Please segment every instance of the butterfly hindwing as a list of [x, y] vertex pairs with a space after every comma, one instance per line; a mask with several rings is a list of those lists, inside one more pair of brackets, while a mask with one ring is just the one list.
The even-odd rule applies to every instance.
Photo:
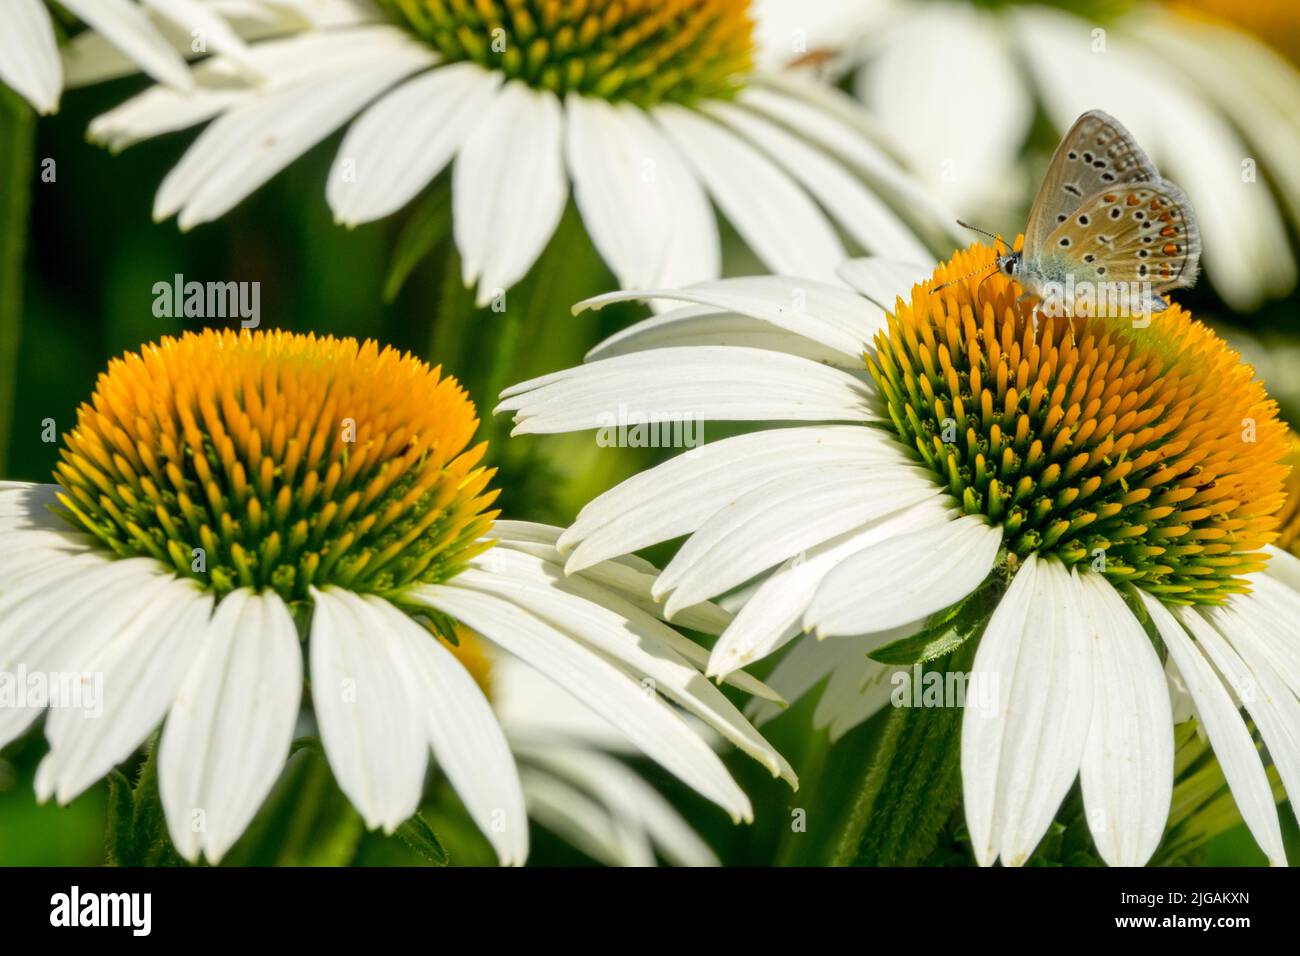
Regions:
[[1025, 247], [1027, 255], [1039, 249], [1052, 231], [1065, 222], [1082, 204], [1086, 198], [1129, 184], [1161, 181], [1155, 167], [1131, 135], [1117, 120], [1098, 109], [1081, 115], [1063, 139], [1053, 156], [1042, 185], [1031, 209], [1025, 232]]
[[1193, 285], [1198, 271], [1202, 243], [1191, 207], [1181, 189], [1165, 180], [1103, 190], [1086, 198], [1074, 212], [1046, 237], [1041, 255], [1067, 265], [1078, 281], [1147, 283], [1156, 294]]

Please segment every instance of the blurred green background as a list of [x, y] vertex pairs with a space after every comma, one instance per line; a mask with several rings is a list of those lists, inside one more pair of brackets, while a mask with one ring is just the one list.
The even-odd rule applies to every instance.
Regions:
[[[509, 293], [505, 312], [476, 311], [459, 281], [459, 263], [448, 236], [445, 182], [401, 215], [351, 232], [335, 226], [323, 197], [326, 174], [339, 137], [328, 140], [230, 214], [187, 235], [150, 219], [154, 191], [193, 136], [186, 134], [134, 148], [116, 157], [83, 141], [89, 119], [134, 93], [141, 81], [123, 81], [69, 94], [59, 116], [38, 122], [13, 422], [3, 479], [47, 481], [59, 447], [41, 440], [45, 418], [67, 429], [109, 357], [186, 328], [185, 321], [153, 317], [153, 285], [180, 273], [188, 280], [260, 281], [262, 326], [373, 338], [416, 353], [461, 378], [479, 405], [506, 516], [565, 524], [585, 501], [653, 460], [649, 450], [599, 448], [590, 434], [505, 440], [508, 424], [487, 418], [497, 390], [520, 379], [577, 363], [593, 343], [645, 313], [638, 307], [614, 307], [574, 318], [568, 307], [577, 299], [613, 288], [613, 277], [598, 260], [571, 207], [547, 253], [524, 282]], [[805, 782], [796, 795], [742, 756], [728, 763], [755, 803], [756, 823], [735, 828], [722, 813], [647, 763], [638, 768], [673, 801], [728, 864], [811, 863], [823, 860], [832, 829], [859, 780], [881, 726], [880, 716], [830, 747], [823, 732], [810, 730], [815, 694], [767, 728]], [[420, 863], [422, 858], [397, 839], [366, 833], [314, 753], [298, 753], [262, 815], [230, 857], [230, 863]], [[98, 864], [104, 861], [110, 786], [100, 783], [66, 808], [36, 805], [31, 778], [46, 745], [37, 729], [0, 752], [0, 865]], [[1292, 422], [1300, 419], [1300, 332], [1296, 293], [1249, 316], [1231, 315], [1204, 282], [1180, 300], [1265, 362], [1264, 370]], [[491, 863], [490, 852], [449, 792], [435, 791], [424, 811], [456, 863]], [[1197, 859], [1220, 865], [1264, 863], [1248, 834], [1239, 826], [1211, 842]], [[580, 863], [585, 858], [555, 838], [535, 831], [531, 865]], [[727, 272], [758, 271], [752, 259], [728, 236]], [[1282, 815], [1291, 859], [1300, 859], [1300, 836], [1289, 808]], [[1056, 140], [1044, 121], [1033, 139], [1044, 161]], [[53, 160], [54, 182], [40, 181], [40, 163]], [[806, 832], [792, 827], [792, 812], [806, 809]], [[394, 266], [410, 275], [395, 296]], [[960, 852], [932, 862], [961, 862]]]

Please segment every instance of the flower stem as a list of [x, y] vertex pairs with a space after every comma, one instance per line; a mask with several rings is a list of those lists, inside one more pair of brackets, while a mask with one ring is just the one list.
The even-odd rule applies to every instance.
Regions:
[[11, 91], [0, 85], [0, 476], [5, 473], [13, 416], [21, 323], [22, 275], [30, 201], [34, 120], [31, 108]]
[[[909, 866], [922, 864], [939, 843], [948, 821], [960, 803], [960, 736], [962, 708], [950, 707], [895, 707], [887, 716], [873, 760], [863, 770], [853, 803], [845, 811], [831, 855], [832, 866]], [[969, 672], [977, 641], [969, 641], [946, 657], [926, 665], [925, 672]]]

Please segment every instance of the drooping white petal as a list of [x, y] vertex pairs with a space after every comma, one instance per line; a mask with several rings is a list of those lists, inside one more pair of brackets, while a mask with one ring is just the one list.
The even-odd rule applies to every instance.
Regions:
[[645, 834], [672, 864], [683, 866], [718, 866], [717, 857], [673, 807], [651, 786], [623, 762], [598, 752], [565, 746], [546, 746], [528, 749], [529, 763], [542, 767], [559, 778], [575, 782], [582, 790], [595, 796], [624, 825]]
[[183, 857], [194, 862], [202, 852], [212, 863], [218, 861], [246, 828], [274, 784], [287, 758], [301, 699], [302, 658], [297, 631], [286, 605], [275, 593], [258, 595], [242, 588], [224, 597], [203, 633], [191, 636], [198, 644], [197, 653], [181, 683], [161, 736], [158, 771], [160, 794], [173, 844]]
[[1005, 866], [1020, 866], [1028, 859], [1047, 828], [1078, 773], [1090, 723], [1093, 700], [1091, 654], [1078, 594], [1079, 582], [1055, 560], [1031, 555], [1022, 565], [986, 627], [975, 658], [971, 680], [993, 685], [991, 690], [980, 690], [980, 700], [996, 700], [992, 707], [966, 705], [962, 721], [961, 763], [967, 823], [976, 860], [987, 867], [1000, 855]]
[[875, 543], [840, 562], [824, 579], [804, 618], [805, 627], [816, 630], [819, 637], [877, 632], [917, 622], [963, 599], [977, 588], [992, 571], [1003, 538], [1000, 525], [990, 525], [979, 516], [967, 515], [948, 522]]
[[52, 710], [44, 728], [51, 750], [38, 769], [36, 788], [40, 800], [53, 796], [64, 805], [134, 752], [153, 729], [161, 723], [197, 650], [196, 635], [202, 633], [211, 617], [212, 597], [189, 580], [177, 579], [169, 583], [129, 625], [111, 633], [77, 665], [82, 673], [102, 675], [102, 694], [95, 707]]
[[[1223, 608], [1185, 609], [1176, 612], [1176, 616], [1196, 641], [1252, 717], [1288, 793], [1300, 793], [1300, 701], [1284, 683], [1251, 640], [1250, 628], [1241, 628], [1241, 621], [1223, 613]], [[1270, 855], [1271, 862], [1280, 862]]]
[[713, 103], [706, 106], [707, 111], [741, 134], [778, 164], [814, 197], [845, 231], [867, 251], [909, 260], [926, 258], [929, 252], [891, 208], [867, 188], [862, 180], [824, 152], [756, 112], [728, 103]]
[[619, 816], [575, 784], [542, 768], [525, 765], [520, 774], [530, 818], [562, 838], [568, 844], [607, 866], [648, 867], [655, 865], [654, 851], [647, 833]]
[[760, 319], [778, 328], [812, 340], [835, 352], [837, 365], [859, 369], [864, 368], [863, 353], [875, 335], [885, 324], [885, 311], [860, 296], [822, 282], [790, 276], [756, 276], [724, 279], [676, 289], [667, 288], [609, 293], [578, 303], [574, 309], [601, 308], [610, 303], [655, 298], [690, 303]]
[[563, 113], [558, 97], [547, 91], [537, 91], [520, 81], [510, 81], [499, 91], [460, 151], [453, 169], [454, 237], [462, 258], [462, 276], [466, 286], [478, 285], [477, 302], [481, 307], [523, 277], [540, 255], [560, 220], [569, 192], [563, 166]]
[[722, 692], [672, 649], [665, 637], [672, 630], [643, 611], [578, 576], [565, 579], [562, 567], [528, 556], [497, 548], [475, 559], [475, 566], [460, 573], [456, 579], [457, 586], [495, 595], [513, 603], [619, 665], [636, 681], [651, 681], [655, 689], [682, 706], [778, 776], [794, 785], [798, 782], [790, 765], [743, 717]]
[[807, 426], [766, 430], [708, 443], [635, 475], [588, 503], [558, 542], [559, 550], [570, 553], [566, 568], [571, 573], [611, 557], [624, 554], [694, 531], [713, 515], [746, 494], [779, 477], [788, 479], [830, 466], [859, 463], [866, 469], [869, 465], [907, 462], [900, 447], [882, 432], [858, 426]]
[[792, 356], [758, 349], [717, 347], [660, 349], [650, 353], [635, 353], [586, 364], [508, 388], [494, 413], [515, 412], [513, 435], [618, 427], [620, 414], [641, 416], [647, 421], [868, 421], [876, 418], [867, 405], [871, 391], [865, 382], [847, 373]]
[[[797, 642], [777, 664], [768, 679], [772, 686], [793, 703], [803, 697], [821, 681], [844, 667], [852, 667], [858, 662], [866, 659], [866, 653], [879, 643], [874, 635], [869, 637], [831, 638], [823, 641], [805, 640]], [[784, 710], [767, 701], [752, 701], [745, 712], [758, 726], [780, 715]], [[835, 723], [838, 713], [823, 713], [828, 722]]]
[[1265, 770], [1250, 733], [1227, 689], [1197, 644], [1193, 642], [1177, 619], [1158, 599], [1144, 592], [1140, 592], [1144, 604], [1195, 702], [1202, 725], [1209, 739], [1244, 821], [1272, 864], [1285, 864], [1285, 856], [1276, 808]]
[[574, 182], [574, 198], [593, 241], [624, 287], [637, 288], [682, 284], [714, 277], [718, 271], [718, 244], [715, 220], [700, 187], [673, 147], [639, 108], [571, 93], [566, 100], [566, 157]]
[[1100, 855], [1110, 866], [1142, 866], [1150, 859], [1162, 838], [1169, 811], [1173, 782], [1174, 741], [1170, 699], [1163, 667], [1145, 631], [1116, 590], [1102, 575], [1089, 572], [1080, 576], [1084, 612], [1089, 616], [1095, 692], [1091, 725], [1081, 767], [1082, 792], [1089, 827]]
[[419, 803], [429, 749], [423, 720], [417, 717], [418, 701], [410, 697], [400, 663], [404, 648], [399, 634], [368, 600], [340, 588], [311, 589], [314, 608], [310, 639], [310, 666], [312, 699], [324, 750], [340, 788], [358, 810], [369, 828], [382, 828], [389, 834], [415, 813]]
[[733, 621], [714, 646], [707, 670], [708, 676], [722, 676], [774, 652], [803, 631], [804, 615], [823, 580], [846, 559], [874, 543], [952, 520], [952, 513], [939, 499], [928, 499], [912, 507], [839, 536], [796, 556], [766, 578], [754, 594], [744, 603]]
[[154, 218], [163, 219], [179, 212], [179, 224], [184, 230], [222, 216], [298, 157], [344, 124], [371, 99], [412, 73], [435, 62], [435, 56], [420, 44], [396, 42], [387, 33], [375, 33], [370, 38], [376, 42], [366, 58], [358, 58], [352, 67], [274, 90], [248, 101], [217, 119], [198, 137], [177, 166], [165, 178], [155, 199]]
[[498, 596], [447, 585], [412, 588], [406, 596], [444, 612], [542, 672], [605, 718], [650, 757], [694, 789], [729, 812], [737, 820], [753, 818], [751, 804], [714, 753], [678, 715], [619, 670], [557, 629]]
[[503, 730], [475, 680], [448, 649], [386, 601], [373, 597], [365, 599], [377, 616], [386, 620], [396, 639], [395, 661], [406, 680], [414, 711], [441, 768], [460, 797], [470, 815], [493, 846], [503, 866], [523, 865], [529, 846], [528, 821], [517, 769]]
[[652, 113], [694, 167], [720, 208], [755, 253], [774, 271], [834, 282], [833, 267], [846, 256], [842, 245], [817, 205], [777, 166], [725, 127], [682, 107], [668, 105], [657, 107]]
[[52, 21], [43, 0], [14, 0], [4, 11], [4, 28], [0, 33], [0, 81], [10, 86], [26, 99], [43, 115], [57, 112], [63, 81], [63, 75]]
[[756, 76], [752, 85], [741, 94], [740, 101], [793, 130], [807, 141], [819, 144], [872, 183], [879, 194], [889, 196], [897, 209], [926, 220], [950, 234], [955, 234], [955, 214], [934, 192], [906, 170], [891, 156], [899, 150], [858, 101], [831, 85], [805, 76], [795, 70]]
[[964, 5], [920, 8], [890, 31], [867, 66], [857, 75], [857, 94], [938, 196], [968, 212], [1006, 197], [1006, 178], [1015, 167], [1033, 117], [1033, 104], [1014, 54], [1006, 47], [1000, 18]]
[[502, 75], [468, 61], [431, 70], [386, 93], [351, 125], [332, 167], [326, 196], [337, 220], [348, 227], [369, 222], [396, 212], [414, 198], [450, 161], [482, 117], [501, 83]]
[[889, 701], [895, 686], [893, 674], [899, 673], [900, 668], [880, 663], [868, 657], [863, 646], [857, 645], [858, 652], [849, 656], [831, 671], [830, 677], [814, 711], [813, 724], [816, 729], [827, 728], [830, 740], [835, 741], [880, 710]]
[[193, 82], [184, 60], [158, 32], [140, 6], [127, 0], [60, 0], [60, 4], [117, 47], [154, 79], [183, 90], [192, 88]]
[[804, 475], [799, 483], [777, 478], [743, 495], [706, 520], [668, 564], [654, 586], [656, 596], [673, 592], [666, 605], [667, 613], [713, 597], [792, 556], [881, 517], [938, 497], [941, 492], [928, 476], [912, 466], [884, 466], [869, 468], [851, 464], [829, 467]]
[[864, 257], [843, 262], [837, 269], [838, 276], [881, 309], [890, 312], [894, 310], [898, 297], [909, 302], [913, 286], [932, 277], [933, 266], [901, 262], [881, 257]]
[[250, 78], [260, 78], [260, 72], [257, 68], [248, 47], [225, 17], [217, 5], [199, 0], [142, 0], [142, 5], [166, 23], [173, 24], [182, 30], [189, 42], [185, 48], [191, 53], [199, 54], [208, 53], [224, 55], [245, 69]]

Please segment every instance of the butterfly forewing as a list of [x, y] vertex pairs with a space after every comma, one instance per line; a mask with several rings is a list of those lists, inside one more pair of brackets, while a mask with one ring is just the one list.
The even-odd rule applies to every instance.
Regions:
[[1127, 184], [1161, 181], [1156, 168], [1123, 125], [1103, 111], [1094, 110], [1083, 114], [1069, 130], [1054, 154], [1039, 192], [1031, 209], [1024, 242], [1027, 260], [1040, 250], [1048, 255], [1053, 251], [1045, 246], [1048, 235], [1079, 209], [1085, 199]]
[[1199, 234], [1191, 208], [1181, 190], [1170, 182], [1162, 180], [1154, 183], [1131, 185], [1104, 190], [1088, 197], [1046, 237], [1041, 256], [1068, 264], [1075, 277], [1100, 282], [1146, 283], [1157, 293], [1193, 285], [1197, 274], [1201, 247]]

